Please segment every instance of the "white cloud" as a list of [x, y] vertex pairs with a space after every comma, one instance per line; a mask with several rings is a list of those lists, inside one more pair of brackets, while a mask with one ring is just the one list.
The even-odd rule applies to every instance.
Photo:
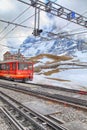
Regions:
[[14, 9], [14, 3], [13, 5], [12, 0], [0, 0], [0, 11], [10, 11]]

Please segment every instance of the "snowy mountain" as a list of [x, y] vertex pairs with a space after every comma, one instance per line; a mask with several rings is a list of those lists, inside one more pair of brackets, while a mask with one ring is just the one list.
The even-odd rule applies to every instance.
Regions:
[[[31, 36], [26, 38], [24, 42], [21, 44], [20, 49], [23, 54], [28, 57], [32, 57], [32, 58], [34, 62], [34, 78], [32, 82], [36, 83], [53, 85], [70, 88], [84, 90], [82, 89], [87, 90], [87, 50], [87, 46], [83, 39], [74, 40], [74, 38], [69, 36], [70, 37], [64, 37], [62, 36], [68, 33], [66, 31], [63, 35], [63, 32], [58, 38], [55, 36], [51, 34], [45, 34], [41, 36], [43, 37], [37, 37]], [[63, 55], [67, 55], [74, 56], [74, 58], [68, 57]], [[52, 54], [53, 55], [48, 55], [48, 54]], [[46, 38], [43, 38], [44, 37]], [[43, 55], [40, 55], [41, 54]], [[36, 57], [33, 57], [34, 56]]]
[[[87, 45], [86, 45], [84, 40], [80, 39], [76, 40], [72, 39], [72, 37], [63, 37], [63, 34], [64, 36], [67, 32], [64, 32], [64, 34], [63, 33], [58, 36], [60, 37], [55, 37], [54, 35], [50, 34], [43, 34], [46, 36], [39, 37], [35, 37], [33, 36], [27, 37], [23, 43], [20, 47], [21, 53], [28, 57], [37, 56], [35, 55], [43, 54], [47, 54], [62, 55], [74, 55], [75, 52], [79, 50], [80, 51], [82, 51], [87, 50]], [[44, 37], [46, 38], [43, 38]]]

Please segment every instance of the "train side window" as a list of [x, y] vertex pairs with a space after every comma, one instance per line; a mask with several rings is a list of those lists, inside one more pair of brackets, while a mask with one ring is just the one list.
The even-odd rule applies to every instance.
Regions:
[[12, 70], [16, 70], [16, 63], [13, 63], [12, 66]]
[[10, 70], [10, 65], [8, 64], [6, 64], [6, 70]]
[[1, 66], [2, 70], [5, 70], [5, 64], [2, 64]]
[[10, 68], [9, 64], [0, 64], [0, 70], [9, 70]]
[[7, 68], [7, 64], [5, 62], [4, 66], [4, 70], [9, 70]]
[[18, 65], [18, 69], [21, 70], [28, 70], [28, 64], [24, 63], [19, 63]]
[[24, 67], [22, 63], [18, 63], [18, 70], [23, 70]]
[[28, 64], [25, 63], [24, 66], [24, 70], [28, 70]]
[[0, 69], [3, 70], [3, 64], [1, 64]]
[[6, 68], [6, 64], [4, 64], [4, 70], [6, 70], [7, 66]]
[[33, 68], [32, 64], [29, 64], [28, 69], [30, 70], [34, 69]]

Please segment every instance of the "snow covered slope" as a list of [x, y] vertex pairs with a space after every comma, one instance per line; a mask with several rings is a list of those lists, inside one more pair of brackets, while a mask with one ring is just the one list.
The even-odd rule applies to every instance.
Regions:
[[82, 53], [79, 51], [74, 54], [78, 56], [73, 59], [66, 58], [68, 59], [66, 59], [62, 56], [61, 56], [57, 58], [52, 58], [52, 56], [48, 57], [48, 55], [45, 55], [38, 57], [37, 61], [39, 61], [34, 65], [35, 69], [34, 76], [34, 80], [32, 82], [41, 84], [45, 84], [54, 85], [67, 88], [75, 89], [86, 90], [87, 92], [87, 53]]

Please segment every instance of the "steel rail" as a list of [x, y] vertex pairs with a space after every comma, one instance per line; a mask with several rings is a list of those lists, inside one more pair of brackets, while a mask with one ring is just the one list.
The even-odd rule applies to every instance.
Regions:
[[0, 111], [2, 116], [6, 118], [5, 119], [8, 123], [10, 126], [11, 128], [12, 126], [12, 130], [14, 126], [15, 127], [14, 130], [24, 130], [24, 128], [20, 125], [21, 124], [17, 122], [6, 109], [7, 108], [1, 108], [0, 106]]
[[87, 90], [78, 90], [74, 89], [66, 88], [60, 86], [56, 86], [44, 84], [43, 86], [43, 84], [29, 83], [24, 83], [27, 84], [39, 86], [43, 88], [55, 89], [56, 90], [67, 92], [75, 93], [80, 94], [87, 95]]
[[[39, 130], [37, 129], [42, 130], [47, 130], [47, 129], [51, 130], [49, 129], [54, 130], [69, 130], [67, 129], [64, 127], [63, 127], [57, 123], [55, 123], [51, 120], [44, 116], [34, 111], [33, 111], [30, 109], [26, 107], [25, 106], [14, 99], [2, 92], [0, 92], [0, 96], [3, 101], [7, 103], [5, 104], [9, 104], [10, 107], [14, 109], [20, 113], [21, 113], [22, 116], [26, 117], [26, 119], [31, 121], [31, 124], [32, 122], [35, 128], [35, 129]], [[14, 105], [15, 104], [17, 105]]]
[[47, 92], [40, 91], [36, 90], [33, 90], [28, 87], [19, 86], [15, 85], [14, 86], [8, 85], [4, 85], [0, 87], [4, 88], [9, 89], [17, 91], [22, 92], [26, 94], [35, 96], [41, 98], [48, 100], [49, 100], [61, 103], [65, 104], [69, 104], [70, 106], [77, 107], [82, 109], [87, 110], [87, 100], [80, 99], [73, 97], [63, 95], [59, 94], [51, 94]]
[[[32, 86], [35, 85], [35, 86], [38, 86], [43, 88], [48, 88], [48, 89], [55, 89], [55, 90], [64, 91], [64, 92], [77, 93], [77, 94], [87, 95], [87, 90], [77, 90], [77, 89], [70, 89], [70, 88], [65, 88], [60, 86], [48, 85], [47, 84], [28, 83], [26, 82], [26, 83], [24, 83], [24, 84], [27, 84], [28, 85], [29, 84], [29, 85], [32, 85]], [[18, 83], [19, 83], [19, 87], [21, 82], [20, 81], [14, 82], [12, 80], [13, 84], [12, 84], [12, 88], [13, 86], [18, 86]], [[6, 87], [2, 85], [5, 85], [5, 83], [2, 83], [0, 82], [0, 87]], [[9, 85], [11, 85], [9, 82], [8, 85], [5, 86], [9, 87]], [[1, 79], [4, 80], [4, 79]], [[23, 83], [22, 83], [23, 84]], [[23, 85], [22, 86], [23, 86]]]
[[[8, 96], [5, 98], [4, 96], [7, 96], [3, 93], [3, 96], [4, 95], [3, 97], [1, 94], [0, 96], [1, 100], [7, 104], [8, 106], [7, 105], [8, 109], [14, 110], [12, 111], [15, 111], [15, 113], [19, 113], [17, 114], [21, 116], [19, 117], [23, 116], [21, 117], [25, 119], [23, 120], [29, 120], [27, 121], [31, 122], [32, 125], [37, 129], [42, 130], [46, 130], [44, 127], [39, 125], [39, 123], [38, 123], [30, 117], [19, 108], [12, 104], [15, 104], [6, 99]], [[20, 123], [24, 124], [23, 123], [22, 120]], [[33, 127], [32, 130], [34, 130]], [[9, 98], [10, 98], [10, 97], [9, 96]], [[5, 105], [5, 107], [6, 107], [6, 106]], [[12, 114], [12, 113], [11, 112], [11, 114]], [[16, 116], [16, 115], [15, 114], [15, 116]]]

